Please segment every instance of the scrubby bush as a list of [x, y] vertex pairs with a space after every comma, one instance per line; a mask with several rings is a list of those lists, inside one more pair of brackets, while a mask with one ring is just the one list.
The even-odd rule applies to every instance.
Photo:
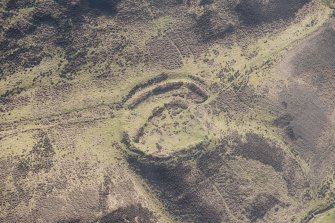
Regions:
[[323, 0], [325, 4], [329, 7], [333, 9], [335, 9], [335, 0]]

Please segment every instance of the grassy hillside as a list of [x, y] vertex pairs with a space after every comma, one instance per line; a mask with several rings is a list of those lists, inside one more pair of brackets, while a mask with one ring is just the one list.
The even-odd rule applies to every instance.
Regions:
[[[69, 0], [3, 0], [0, 6], [0, 222], [84, 223], [144, 222], [304, 222], [312, 212], [335, 202], [335, 34], [334, 12], [331, 1], [307, 0], [216, 0]], [[331, 222], [331, 211], [314, 217], [311, 222]]]

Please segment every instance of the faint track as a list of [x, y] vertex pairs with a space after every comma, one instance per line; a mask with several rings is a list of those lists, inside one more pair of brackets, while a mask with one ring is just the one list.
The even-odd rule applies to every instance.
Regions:
[[218, 189], [216, 183], [212, 182], [211, 182], [214, 189], [219, 195], [222, 201], [224, 206], [228, 213], [231, 218], [235, 220], [235, 222], [242, 222], [241, 220], [237, 219], [230, 209], [228, 205], [225, 200], [225, 199], [222, 194]]
[[[31, 118], [20, 120], [5, 122], [0, 123], [0, 140], [6, 137], [12, 136], [20, 132], [25, 132], [34, 131], [40, 129], [47, 129], [62, 125], [71, 125], [75, 124], [84, 123], [94, 122], [100, 120], [104, 120], [114, 117], [114, 110], [119, 110], [114, 102], [110, 104], [102, 104], [94, 106], [89, 106], [84, 108], [71, 110], [63, 113], [53, 114], [36, 118]], [[116, 107], [112, 110], [111, 107]], [[33, 126], [28, 128], [27, 126]]]
[[0, 140], [2, 140], [2, 139], [16, 135], [18, 133], [24, 133], [31, 132], [43, 129], [49, 129], [54, 128], [59, 126], [72, 125], [88, 123], [92, 123], [98, 121], [106, 120], [110, 118], [108, 117], [103, 117], [101, 118], [94, 118], [85, 120], [81, 120], [77, 121], [60, 123], [56, 123], [52, 125], [37, 126], [35, 127], [23, 130], [14, 130], [14, 131], [7, 134], [0, 134]]
[[[155, 25], [154, 18], [155, 18], [154, 14], [151, 9], [150, 2], [148, 2], [144, 0], [144, 4], [146, 7], [149, 13], [153, 24], [157, 30], [160, 35], [162, 35], [162, 32], [156, 24]], [[181, 59], [182, 64], [183, 63], [182, 59], [184, 58], [184, 55], [183, 55], [178, 47], [172, 39], [167, 35], [165, 35], [165, 36], [174, 48], [175, 48]]]
[[315, 218], [319, 215], [320, 215], [326, 212], [330, 211], [330, 210], [335, 208], [335, 203], [333, 203], [324, 208], [319, 210], [314, 211], [306, 216], [301, 222], [302, 223], [307, 223], [314, 219]]

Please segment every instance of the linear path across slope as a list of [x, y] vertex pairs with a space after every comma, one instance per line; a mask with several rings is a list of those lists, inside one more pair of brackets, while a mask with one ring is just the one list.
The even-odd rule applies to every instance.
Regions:
[[333, 209], [335, 209], [335, 202], [322, 209], [316, 210], [311, 213], [305, 217], [302, 221], [302, 223], [306, 223], [310, 222], [317, 217]]

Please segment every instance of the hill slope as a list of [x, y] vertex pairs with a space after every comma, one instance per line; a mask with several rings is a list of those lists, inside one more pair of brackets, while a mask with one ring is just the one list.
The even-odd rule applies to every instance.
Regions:
[[145, 0], [137, 1], [123, 0], [38, 0], [3, 0], [0, 6], [0, 222], [107, 223], [122, 222], [307, 222], [315, 212], [321, 220], [323, 210], [335, 202], [335, 21], [331, 1], [301, 0], [239, 0]]

